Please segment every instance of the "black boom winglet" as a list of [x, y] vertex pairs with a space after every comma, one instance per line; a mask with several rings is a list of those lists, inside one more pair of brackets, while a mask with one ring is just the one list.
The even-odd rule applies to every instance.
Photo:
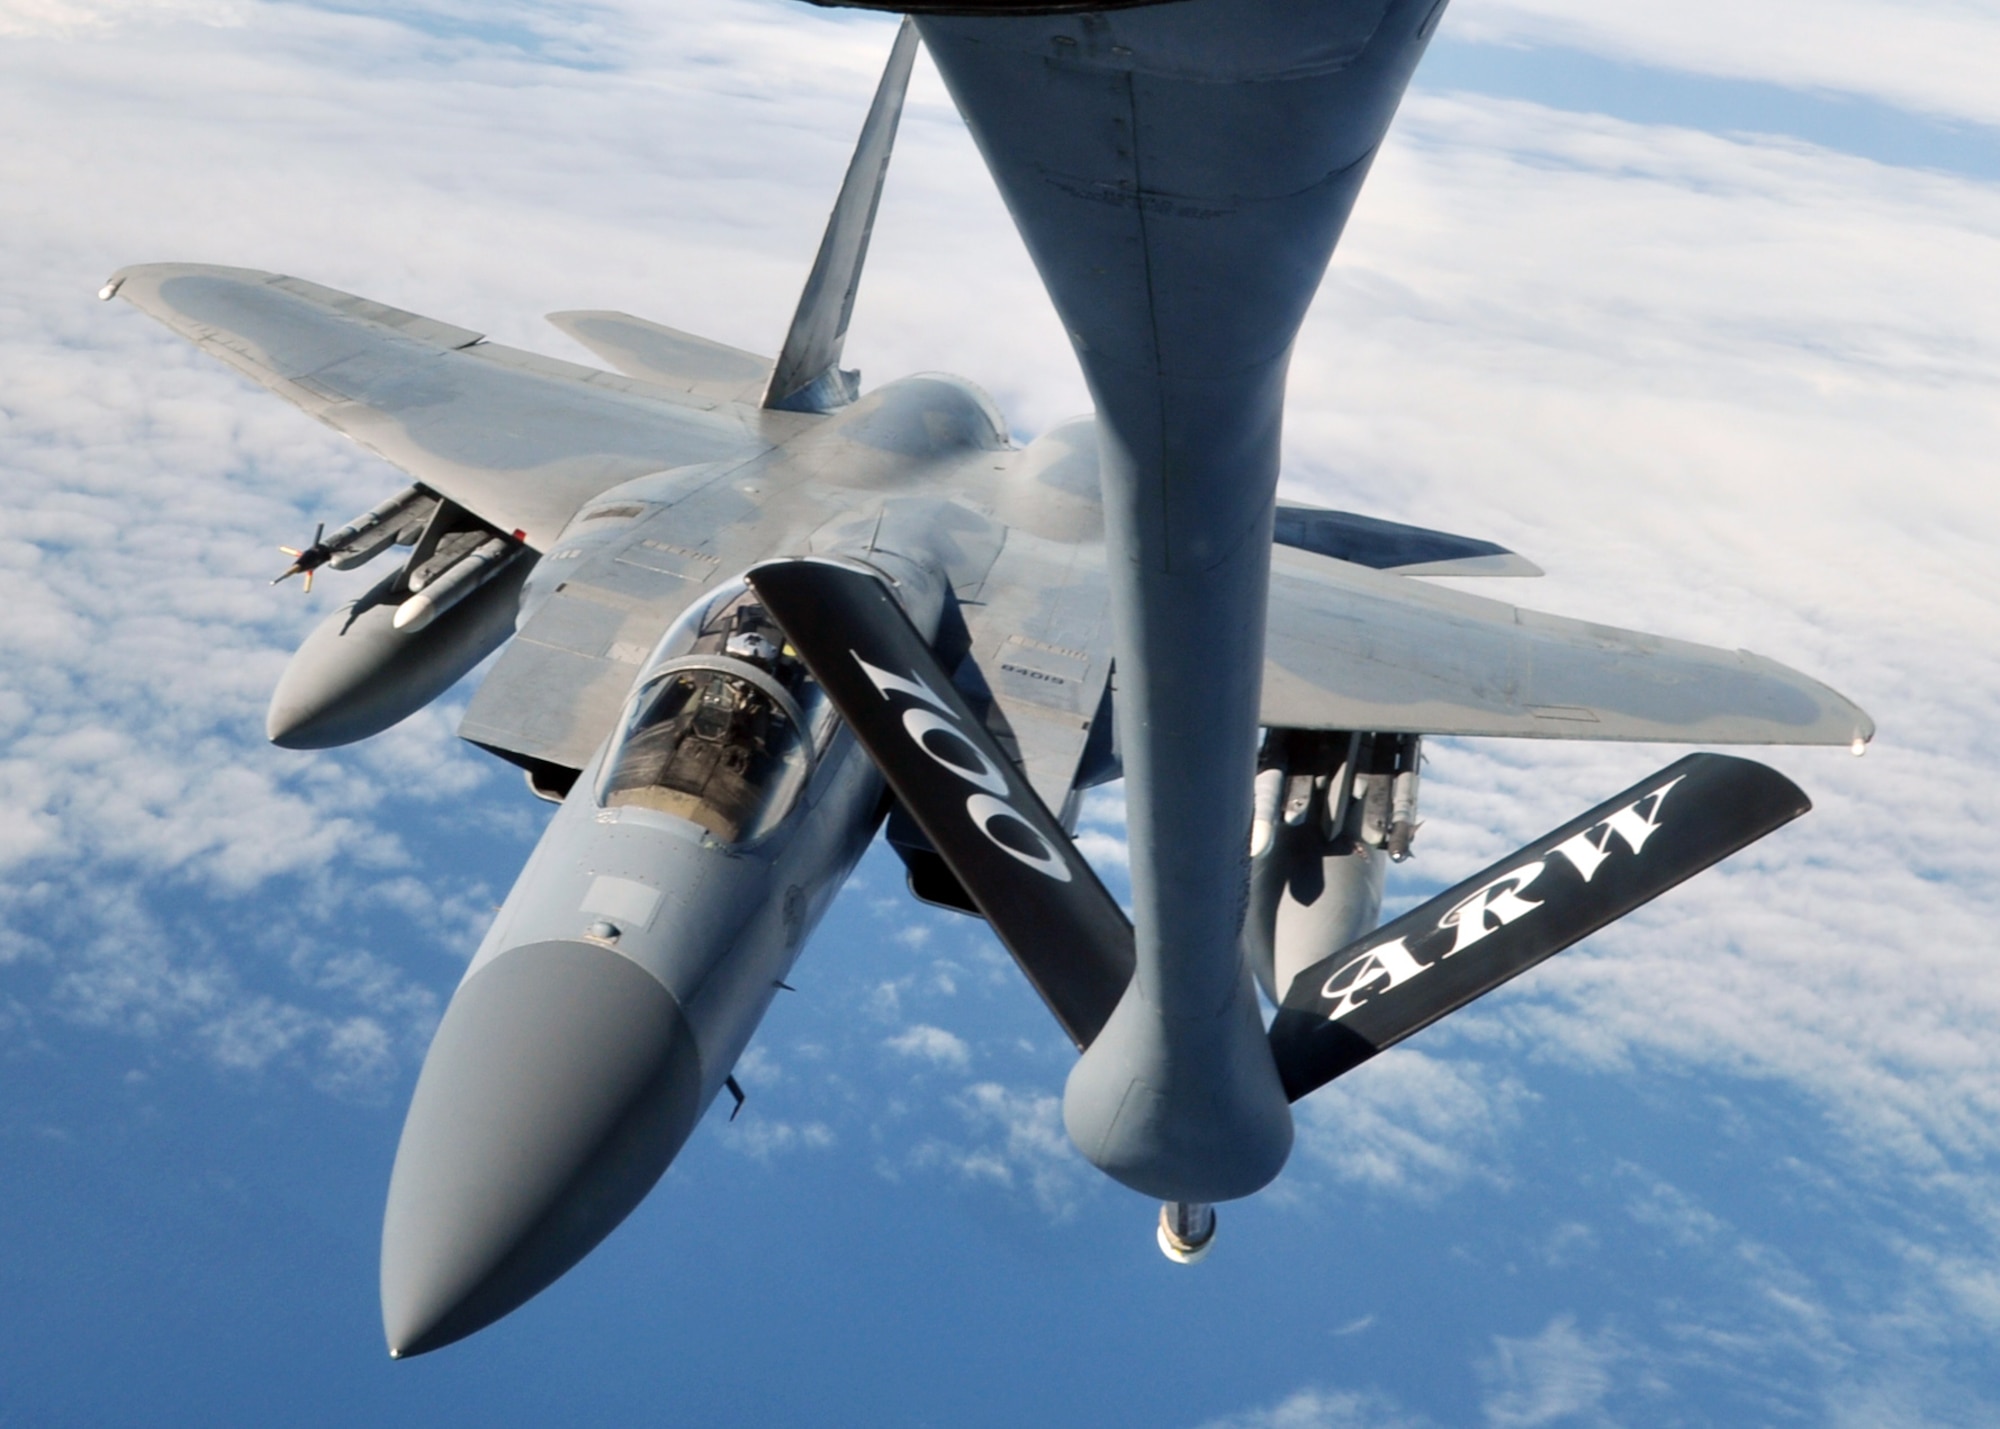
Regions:
[[1269, 1033], [1285, 1089], [1294, 1101], [1806, 812], [1811, 801], [1782, 774], [1747, 759], [1700, 753], [1681, 760], [1296, 976]]
[[789, 559], [757, 566], [746, 577], [908, 811], [971, 897], [1078, 1048], [1094, 1040], [1125, 990], [1134, 968], [1133, 933], [1122, 912], [1012, 761], [1004, 755], [882, 581], [863, 571], [822, 561]]

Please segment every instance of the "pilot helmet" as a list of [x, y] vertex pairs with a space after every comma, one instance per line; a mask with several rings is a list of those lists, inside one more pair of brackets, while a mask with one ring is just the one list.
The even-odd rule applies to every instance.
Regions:
[[725, 643], [724, 654], [767, 667], [775, 664], [780, 653], [778, 645], [764, 634], [753, 629], [732, 634]]

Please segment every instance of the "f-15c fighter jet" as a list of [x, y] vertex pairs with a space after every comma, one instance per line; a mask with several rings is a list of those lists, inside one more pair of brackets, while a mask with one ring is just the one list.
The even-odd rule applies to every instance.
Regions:
[[[560, 806], [464, 976], [423, 1065], [393, 1169], [382, 1240], [382, 1307], [393, 1355], [435, 1350], [508, 1314], [575, 1264], [644, 1198], [720, 1091], [813, 928], [883, 822], [917, 896], [986, 918], [1080, 1052], [1063, 1100], [1069, 1136], [1107, 1175], [1163, 1203], [1157, 1239], [1178, 1260], [1209, 1248], [1216, 1203], [1259, 1191], [1287, 1161], [1294, 1100], [1799, 814], [1807, 799], [1763, 765], [1707, 753], [1687, 757], [1380, 929], [1384, 865], [1409, 851], [1424, 735], [1843, 745], [1871, 737], [1870, 719], [1836, 692], [1769, 660], [1547, 616], [1423, 583], [1419, 576], [1537, 573], [1492, 543], [1275, 501], [1288, 349], [1444, 0], [1189, 0], [1100, 11], [953, 0], [903, 23], [790, 331], [774, 361], [615, 312], [560, 312], [551, 320], [623, 375], [546, 359], [447, 324], [272, 273], [174, 264], [127, 268], [105, 287], [411, 475], [409, 489], [296, 553], [290, 575], [409, 549], [400, 567], [313, 632], [274, 693], [269, 737], [308, 750], [366, 738], [419, 709], [504, 645], [459, 728]], [[1018, 446], [989, 399], [964, 380], [924, 375], [863, 392], [841, 349], [919, 35], [940, 67], [1070, 332], [1096, 411]], [[1129, 921], [1069, 841], [1082, 791], [1123, 774], [1133, 899]]]

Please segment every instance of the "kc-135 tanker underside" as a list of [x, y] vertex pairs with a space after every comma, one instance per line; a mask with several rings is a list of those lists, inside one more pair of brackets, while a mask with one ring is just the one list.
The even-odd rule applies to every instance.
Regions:
[[[310, 635], [272, 697], [269, 738], [305, 750], [363, 740], [423, 707], [499, 649], [458, 730], [560, 806], [464, 975], [424, 1064], [397, 1153], [382, 1236], [382, 1306], [393, 1355], [433, 1350], [508, 1314], [583, 1257], [647, 1194], [720, 1091], [845, 876], [883, 825], [918, 897], [986, 919], [1080, 1053], [1063, 1101], [1071, 1139], [1107, 1175], [1162, 1202], [1157, 1238], [1176, 1260], [1210, 1248], [1217, 1202], [1255, 1193], [1285, 1164], [1293, 1101], [1805, 811], [1805, 796], [1761, 764], [1693, 753], [1380, 929], [1384, 867], [1410, 853], [1425, 735], [1862, 746], [1869, 718], [1826, 686], [1766, 659], [1534, 613], [1425, 583], [1421, 576], [1538, 574], [1493, 543], [1274, 500], [1288, 349], [1442, 0], [1190, 0], [1105, 11], [965, 3], [903, 23], [784, 348], [771, 360], [612, 311], [552, 315], [613, 372], [491, 344], [478, 333], [274, 273], [173, 263], [124, 269], [104, 287], [405, 471], [409, 488], [293, 554], [289, 576], [408, 555]], [[1096, 409], [1021, 446], [982, 392], [955, 377], [914, 376], [866, 392], [839, 360], [919, 33], [937, 60], [1071, 333]], [[1124, 777], [1133, 875], [1129, 918], [1070, 841], [1083, 791]]]

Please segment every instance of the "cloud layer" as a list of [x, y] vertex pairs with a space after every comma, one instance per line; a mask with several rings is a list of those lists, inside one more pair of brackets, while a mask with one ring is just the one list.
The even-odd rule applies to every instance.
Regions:
[[[1873, 1313], [1814, 1258], [1652, 1169], [1605, 1171], [1616, 1213], [1548, 1228], [1547, 1263], [1594, 1263], [1634, 1236], [1702, 1267], [1699, 1323], [1559, 1313], [1478, 1338], [1462, 1357], [1496, 1426], [1630, 1411], [1703, 1369], [1807, 1384], [1781, 1407], [1876, 1406], [2000, 1317], [2000, 967], [1995, 967], [2000, 589], [1991, 453], [2000, 449], [2000, 190], [1773, 137], [1756, 139], [1419, 89], [1404, 108], [1299, 346], [1291, 385], [1286, 488], [1301, 496], [1508, 542], [1552, 572], [1504, 592], [1535, 607], [1771, 654], [1860, 699], [1883, 729], [1867, 759], [1818, 750], [1772, 756], [1816, 798], [1809, 818], [1311, 1102], [1275, 1215], [1497, 1201], [1544, 1171], [1543, 1129], [1579, 1084], [1694, 1087], [1732, 1105], [1766, 1095], [1822, 1137], [1757, 1185], [1817, 1195], [1891, 1308]], [[10, 1046], [57, 1018], [245, 1075], [267, 1068], [367, 1097], [408, 1078], [457, 963], [540, 825], [540, 806], [452, 739], [449, 707], [349, 755], [296, 757], [262, 745], [261, 708], [287, 652], [347, 585], [270, 592], [275, 545], [393, 490], [396, 476], [92, 290], [121, 263], [182, 257], [286, 270], [571, 357], [539, 312], [610, 305], [765, 351], [785, 324], [889, 32], [884, 19], [774, 4], [345, 10], [298, 5], [15, 2], [1, 9], [0, 328], [0, 660], [0, 955]], [[1001, 953], [966, 923], [914, 909], [875, 866], [850, 903], [903, 962], [820, 980], [825, 1022], [782, 1022], [743, 1077], [758, 1102], [728, 1135], [751, 1158], [844, 1157], [1048, 1224], [1085, 1214], [1105, 1192], [1063, 1140], [1055, 1101], [1069, 1055]], [[986, 381], [1024, 435], [1087, 405], [1058, 325], [929, 67], [913, 92], [849, 349], [871, 379], [941, 368]], [[1994, 123], [1991, 7], [1851, 3], [1649, 15], [1551, 0], [1483, 0], [1454, 10], [1449, 36], [1488, 44], [1548, 44]], [[1391, 897], [1417, 898], [1542, 832], [1676, 752], [1502, 743], [1432, 748], [1419, 850]], [[1391, 1399], [1302, 1379], [1229, 1423], [1418, 1422]], [[1093, 799], [1086, 848], [1117, 883], [1119, 803]]]
[[1785, 0], [1750, 7], [1700, 0], [1668, 10], [1641, 6], [1604, 6], [1581, 0], [1458, 0], [1442, 32], [1451, 38], [1520, 46], [1554, 45], [1600, 54], [1645, 67], [1678, 69], [1788, 87], [1867, 97], [1916, 112], [1987, 125], [2000, 124], [2000, 104], [1987, 63], [2000, 10], [1988, 0], [1829, 0], [1825, 3]]

